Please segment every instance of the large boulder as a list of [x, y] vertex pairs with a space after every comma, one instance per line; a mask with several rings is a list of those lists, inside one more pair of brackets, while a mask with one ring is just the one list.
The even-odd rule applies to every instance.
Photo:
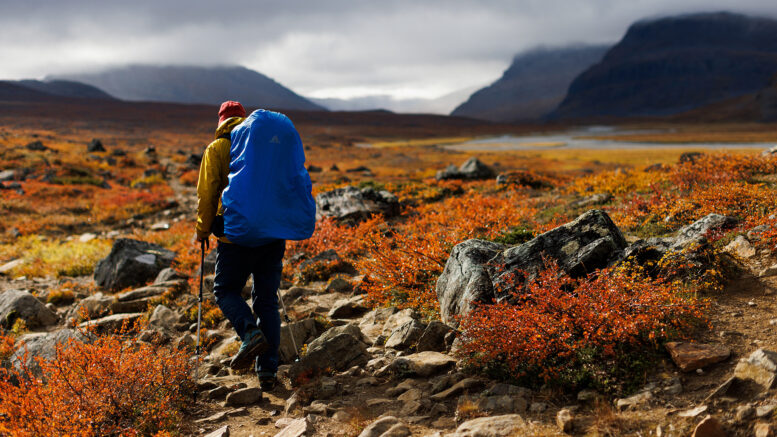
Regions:
[[313, 340], [318, 333], [318, 331], [315, 320], [312, 317], [292, 323], [283, 325], [281, 329], [279, 352], [280, 363], [291, 363], [296, 359], [299, 351], [294, 348], [299, 348]]
[[313, 376], [327, 370], [342, 371], [354, 366], [361, 366], [367, 363], [369, 356], [366, 345], [363, 340], [364, 336], [356, 325], [346, 325], [338, 327], [331, 328], [308, 345], [306, 353], [299, 362], [293, 364], [289, 371], [289, 378], [295, 386], [303, 382], [306, 376]]
[[22, 319], [28, 328], [35, 328], [48, 326], [54, 324], [58, 321], [59, 317], [29, 292], [21, 290], [8, 290], [0, 295], [0, 325], [10, 328], [17, 319]]
[[98, 263], [95, 270], [94, 277], [98, 285], [106, 289], [116, 291], [129, 287], [141, 285], [156, 278], [160, 271], [170, 266], [176, 255], [175, 253], [152, 243], [128, 239], [120, 239], [115, 242], [109, 255]]
[[474, 239], [460, 243], [454, 247], [436, 286], [437, 294], [440, 305], [442, 321], [447, 324], [455, 324], [453, 317], [458, 314], [465, 314], [472, 310], [474, 304], [478, 302], [486, 302], [494, 298], [494, 291], [489, 273], [486, 268], [487, 263], [503, 251], [507, 246], [492, 242]]
[[63, 329], [55, 332], [40, 334], [29, 334], [20, 338], [19, 344], [10, 359], [10, 363], [16, 371], [21, 371], [25, 368], [34, 374], [39, 376], [41, 369], [37, 362], [38, 359], [45, 360], [51, 360], [55, 358], [58, 345], [65, 346], [71, 341], [86, 342], [87, 338], [77, 330], [67, 329]]
[[581, 277], [597, 269], [607, 267], [621, 258], [622, 251], [626, 248], [626, 242], [620, 231], [605, 212], [600, 210], [590, 210], [573, 221], [538, 236], [523, 244], [508, 248], [499, 244], [476, 240], [469, 240], [455, 246], [437, 283], [437, 293], [443, 322], [452, 326], [457, 324], [455, 316], [468, 313], [476, 302], [502, 301], [511, 297], [511, 291], [522, 287], [536, 277], [537, 273], [545, 267], [546, 260], [555, 261], [564, 272], [574, 277]]
[[480, 161], [477, 157], [473, 157], [469, 159], [458, 168], [452, 165], [443, 170], [437, 172], [436, 176], [436, 180], [461, 179], [469, 180], [488, 179], [494, 178], [496, 174], [494, 170]]
[[449, 434], [450, 436], [461, 437], [498, 437], [512, 435], [528, 435], [527, 425], [525, 420], [520, 415], [514, 414], [509, 415], [482, 417], [466, 421], [459, 426], [454, 434]]
[[382, 214], [387, 217], [397, 216], [400, 212], [400, 205], [397, 197], [391, 193], [384, 190], [378, 191], [368, 187], [361, 189], [351, 186], [322, 193], [316, 196], [317, 214], [317, 220], [326, 217], [331, 217], [339, 221], [350, 223], [355, 223], [368, 218], [374, 214]]

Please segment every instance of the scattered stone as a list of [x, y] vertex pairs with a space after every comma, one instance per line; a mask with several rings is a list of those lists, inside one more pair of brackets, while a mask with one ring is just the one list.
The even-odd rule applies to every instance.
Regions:
[[749, 259], [753, 257], [757, 254], [756, 250], [744, 235], [739, 235], [724, 248], [724, 252], [728, 253], [739, 259]]
[[720, 231], [730, 228], [737, 224], [738, 220], [736, 218], [717, 214], [710, 214], [693, 223], [682, 228], [678, 232], [673, 244], [673, 247], [677, 249], [687, 247], [691, 244], [700, 242], [709, 232]]
[[456, 363], [455, 359], [441, 353], [429, 351], [425, 351], [395, 359], [391, 366], [394, 372], [401, 375], [416, 375], [422, 377], [427, 377], [447, 371], [453, 368]]
[[45, 151], [50, 149], [44, 145], [40, 140], [36, 140], [29, 143], [25, 145], [25, 148], [32, 151]]
[[526, 432], [526, 423], [520, 415], [514, 414], [479, 418], [466, 421], [459, 426], [453, 436], [458, 437], [498, 437], [514, 435], [524, 435]]
[[471, 180], [495, 178], [496, 174], [492, 168], [484, 164], [476, 156], [469, 159], [458, 168], [452, 165], [443, 170], [437, 172], [436, 177], [437, 180], [461, 179]]
[[748, 404], [749, 405], [741, 405], [736, 408], [735, 417], [737, 421], [741, 422], [745, 420], [749, 419], [755, 415], [756, 410], [753, 406]]
[[394, 330], [388, 338], [384, 347], [403, 350], [412, 348], [423, 334], [426, 327], [424, 324], [417, 320], [413, 319]]
[[529, 412], [536, 414], [542, 413], [548, 409], [548, 404], [547, 404], [543, 402], [532, 402], [529, 408]]
[[208, 423], [214, 423], [219, 422], [223, 420], [228, 417], [226, 412], [222, 411], [205, 418], [201, 419], [195, 420], [195, 423], [199, 424]]
[[325, 288], [325, 292], [330, 292], [349, 293], [353, 290], [353, 286], [351, 282], [341, 277], [335, 277], [330, 280]]
[[88, 340], [83, 334], [76, 330], [70, 329], [61, 329], [61, 330], [49, 333], [37, 334], [29, 334], [20, 337], [16, 345], [16, 349], [9, 359], [10, 364], [15, 370], [21, 371], [23, 367], [30, 369], [36, 375], [40, 375], [41, 369], [38, 363], [38, 359], [45, 360], [53, 360], [56, 356], [57, 345], [65, 346], [70, 342], [84, 342]]
[[172, 330], [179, 318], [179, 315], [174, 311], [164, 305], [158, 305], [154, 310], [149, 320], [149, 326], [167, 330]]
[[[385, 435], [392, 428], [397, 425], [403, 425], [396, 417], [392, 416], [386, 416], [375, 421], [365, 428], [359, 435], [359, 437], [380, 437]], [[408, 431], [408, 433], [403, 435], [410, 435]]]
[[[315, 320], [311, 318], [283, 325], [281, 329], [279, 352], [280, 363], [291, 363], [297, 358], [299, 351], [295, 350], [295, 346], [300, 347], [305, 344], [309, 343], [318, 335], [318, 331]], [[292, 342], [292, 332], [294, 337]]]
[[771, 424], [767, 423], [759, 422], [754, 425], [754, 433], [755, 437], [774, 437], [774, 432]]
[[342, 299], [335, 302], [332, 308], [328, 313], [328, 317], [332, 319], [357, 317], [370, 310], [363, 304], [364, 300], [363, 296], [356, 296], [346, 299]]
[[679, 342], [670, 342], [665, 345], [674, 363], [683, 371], [693, 371], [715, 363], [723, 361], [729, 358], [731, 352], [729, 348], [723, 345], [717, 344], [710, 344]]
[[460, 394], [466, 391], [482, 388], [484, 382], [475, 378], [467, 378], [458, 382], [451, 387], [441, 392], [435, 394], [429, 397], [432, 401], [440, 401]]
[[143, 316], [143, 313], [129, 313], [125, 314], [117, 314], [108, 316], [93, 320], [89, 320], [78, 325], [79, 328], [85, 329], [90, 327], [99, 332], [111, 332], [116, 331], [125, 326], [130, 327]]
[[764, 418], [771, 417], [777, 407], [777, 404], [771, 403], [763, 405], [756, 407], [756, 417], [760, 418]]
[[683, 411], [679, 413], [678, 412], [678, 417], [689, 418], [694, 418], [707, 411], [708, 409], [707, 405], [703, 405], [692, 409]]
[[587, 197], [571, 202], [569, 206], [571, 208], [583, 208], [598, 205], [602, 205], [607, 203], [611, 201], [614, 197], [609, 193], [598, 193]]
[[751, 354], [748, 358], [742, 358], [737, 365], [734, 372], [734, 376], [741, 379], [748, 379], [752, 380], [767, 390], [773, 387], [775, 382], [775, 376], [777, 376], [777, 352], [762, 349], [758, 349]]
[[240, 406], [251, 405], [260, 402], [262, 398], [262, 392], [259, 388], [253, 387], [249, 387], [245, 388], [239, 389], [227, 395], [226, 400], [226, 406]]
[[290, 421], [288, 425], [281, 431], [274, 436], [276, 437], [299, 437], [305, 435], [311, 434], [312, 436], [313, 430], [312, 423], [306, 418], [302, 418], [296, 419]]
[[[363, 335], [356, 325], [346, 325], [342, 327], [335, 327], [330, 329], [308, 345], [307, 353], [303, 356], [299, 362], [295, 362], [289, 370], [289, 377], [294, 385], [301, 383], [300, 376], [304, 374], [316, 374], [325, 369], [340, 371], [359, 365], [364, 365], [370, 359], [363, 340]], [[354, 333], [354, 329], [358, 334]]]
[[99, 286], [114, 291], [133, 286], [142, 284], [155, 278], [161, 270], [170, 266], [176, 254], [157, 245], [141, 241], [128, 239], [117, 239], [110, 253], [107, 257], [98, 262], [94, 274], [95, 280]]
[[651, 391], [644, 391], [628, 397], [616, 400], [616, 406], [619, 411], [623, 411], [627, 409], [633, 409], [638, 407], [649, 402], [653, 397]]
[[89, 144], [87, 146], [87, 152], [105, 152], [106, 150], [101, 140], [95, 138], [91, 140]]
[[150, 228], [150, 230], [155, 231], [161, 231], [170, 229], [170, 224], [167, 222], [155, 222]]
[[726, 437], [726, 434], [720, 422], [711, 415], [707, 415], [695, 428], [692, 437]]
[[132, 290], [116, 295], [116, 300], [123, 302], [132, 301], [150, 297], [154, 297], [159, 296], [165, 292], [168, 288], [161, 286], [157, 285], [153, 285]]
[[210, 399], [216, 400], [223, 399], [231, 392], [227, 387], [223, 386], [218, 387], [214, 388], [207, 392], [206, 397]]
[[565, 408], [557, 412], [556, 419], [556, 423], [563, 433], [569, 433], [572, 431], [574, 422], [573, 421], [573, 416], [570, 410]]
[[446, 335], [447, 335], [454, 330], [450, 327], [439, 321], [433, 321], [429, 323], [421, 336], [418, 340], [416, 347], [416, 351], [420, 352], [427, 351], [434, 351], [441, 352], [447, 350], [445, 339]]
[[55, 324], [59, 320], [58, 316], [30, 293], [22, 290], [8, 290], [0, 294], [0, 326], [10, 329], [16, 320], [20, 319], [24, 320], [28, 328], [46, 327]]
[[10, 169], [6, 170], [0, 171], [0, 182], [4, 182], [11, 181], [16, 177], [16, 171], [12, 169]]
[[350, 186], [318, 194], [316, 198], [317, 212], [317, 220], [327, 217], [331, 217], [341, 222], [354, 223], [364, 220], [375, 214], [382, 214], [386, 217], [393, 217], [400, 214], [400, 205], [397, 197], [388, 191], [377, 191], [369, 187], [360, 189]]
[[229, 437], [230, 435], [230, 427], [227, 425], [212, 432], [206, 435], [205, 437]]
[[760, 271], [758, 275], [760, 277], [770, 277], [777, 276], [777, 264], [770, 266]]
[[23, 265], [25, 261], [22, 257], [8, 262], [0, 266], [0, 276], [4, 275], [8, 275], [12, 270]]

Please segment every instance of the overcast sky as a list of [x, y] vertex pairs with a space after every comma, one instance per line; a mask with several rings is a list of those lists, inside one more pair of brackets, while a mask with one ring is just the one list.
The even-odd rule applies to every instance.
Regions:
[[35, 0], [0, 0], [0, 79], [41, 78], [49, 74], [97, 70], [109, 66], [137, 63], [212, 65], [238, 64], [260, 71], [301, 94], [313, 97], [349, 97], [384, 93], [398, 97], [435, 97], [467, 87], [486, 85], [498, 78], [517, 52], [539, 45], [615, 42], [623, 35], [630, 23], [641, 18], [689, 12], [727, 10], [777, 18], [777, 0], [377, 0], [373, 1], [315, 0], [279, 0], [269, 1], [233, 0], [217, 4], [211, 0], [166, 1], [162, 0], [103, 1]]

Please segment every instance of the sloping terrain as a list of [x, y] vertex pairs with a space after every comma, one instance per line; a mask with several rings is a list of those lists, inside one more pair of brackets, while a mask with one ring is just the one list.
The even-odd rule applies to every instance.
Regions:
[[323, 108], [298, 95], [265, 75], [243, 67], [209, 67], [134, 65], [93, 73], [71, 74], [53, 77], [56, 79], [74, 80], [95, 86], [118, 98], [126, 100], [183, 103], [218, 104], [226, 100], [239, 100], [246, 106], [254, 106], [275, 109], [323, 110]]
[[653, 116], [676, 114], [715, 102], [759, 91], [768, 85], [777, 71], [777, 20], [728, 13], [704, 13], [644, 21], [633, 24], [621, 41], [608, 52], [601, 61], [584, 72], [572, 82], [566, 97], [552, 116], [558, 118]]
[[582, 46], [559, 48], [539, 48], [515, 56], [512, 63], [499, 80], [471, 95], [468, 100], [458, 106], [451, 114], [455, 116], [461, 116], [493, 121], [504, 122], [539, 120], [553, 110], [563, 100], [570, 84], [580, 73], [601, 60], [609, 46]]

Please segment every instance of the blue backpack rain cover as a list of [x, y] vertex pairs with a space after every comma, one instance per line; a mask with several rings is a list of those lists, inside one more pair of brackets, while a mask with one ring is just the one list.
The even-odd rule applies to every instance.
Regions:
[[264, 110], [256, 110], [242, 123], [232, 129], [228, 183], [222, 194], [222, 202], [224, 214], [224, 234], [232, 242], [243, 246], [256, 247], [278, 239], [300, 240], [312, 237], [315, 225], [316, 205], [311, 193], [312, 186], [310, 177], [304, 165], [305, 157], [300, 136], [289, 118], [282, 114]]

